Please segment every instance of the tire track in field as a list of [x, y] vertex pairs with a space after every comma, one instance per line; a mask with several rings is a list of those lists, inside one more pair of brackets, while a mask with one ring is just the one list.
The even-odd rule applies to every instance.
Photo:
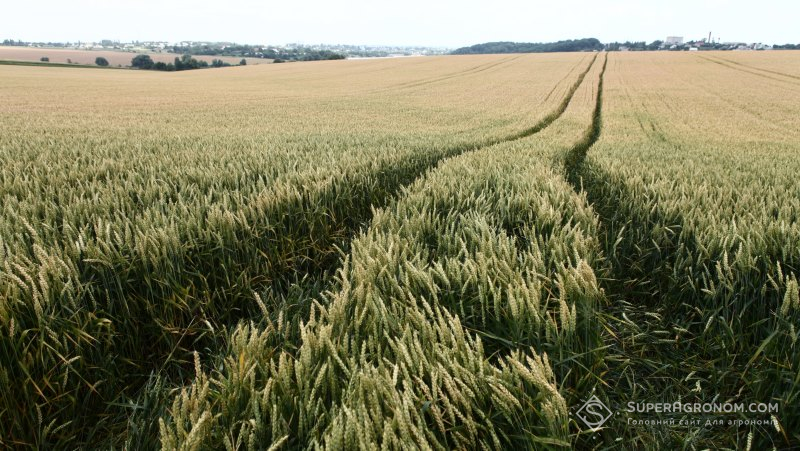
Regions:
[[[579, 142], [569, 151], [565, 161], [565, 164], [568, 174], [576, 175], [583, 163], [589, 150], [600, 137], [602, 123], [602, 102], [604, 78], [608, 62], [608, 53], [606, 53], [601, 71], [599, 77], [596, 100], [591, 124], [583, 139]], [[575, 186], [574, 180], [567, 180]]]
[[[309, 246], [297, 250], [290, 247], [282, 251], [283, 259], [272, 264], [274, 271], [270, 274], [252, 274], [262, 283], [251, 286], [274, 300], [288, 299], [305, 302], [327, 287], [333, 273], [341, 264], [339, 256], [348, 249], [353, 237], [371, 220], [374, 209], [384, 207], [405, 187], [445, 160], [494, 145], [524, 138], [542, 131], [562, 115], [579, 87], [597, 59], [597, 54], [577, 78], [559, 105], [531, 127], [510, 135], [472, 144], [465, 144], [435, 152], [425, 153], [399, 162], [389, 161], [367, 174], [348, 180], [339, 180], [338, 175], [332, 175], [330, 183], [320, 192], [303, 194], [304, 209], [324, 211], [329, 223], [327, 229], [337, 231], [332, 235], [317, 236], [312, 229], [299, 231], [290, 236], [283, 236], [281, 240], [293, 242], [311, 242]], [[230, 310], [215, 326], [230, 325], [259, 313], [248, 310], [243, 304], [245, 299], [227, 299]], [[340, 183], [347, 183], [351, 191], [363, 194], [351, 199], [335, 200], [329, 205], [315, 206], [315, 199], [338, 199], [337, 190]], [[206, 342], [192, 341], [192, 336], [173, 344], [174, 349], [203, 349]], [[273, 226], [276, 230], [291, 231], [297, 229], [295, 216], [286, 216]], [[209, 292], [224, 289], [224, 280], [209, 287]], [[151, 359], [156, 371], [164, 362], [158, 359]], [[295, 306], [302, 311], [308, 306]], [[214, 322], [217, 318], [212, 317], [207, 320]]]
[[[594, 57], [576, 79], [568, 90], [561, 103], [550, 113], [541, 119], [533, 126], [514, 134], [499, 138], [491, 139], [477, 145], [454, 148], [443, 152], [441, 157], [428, 160], [423, 168], [415, 171], [401, 183], [397, 186], [392, 186], [386, 193], [386, 197], [379, 202], [372, 202], [369, 215], [363, 215], [357, 218], [349, 218], [359, 225], [348, 226], [350, 234], [346, 243], [339, 243], [335, 249], [343, 249], [352, 239], [362, 225], [370, 221], [372, 209], [384, 207], [394, 195], [400, 192], [402, 188], [411, 184], [420, 177], [424, 176], [425, 172], [446, 160], [468, 152], [472, 152], [505, 142], [510, 142], [531, 136], [545, 129], [561, 116], [565, 111], [576, 92], [593, 66], [597, 58], [596, 53]], [[338, 260], [325, 269], [316, 272], [312, 276], [313, 283], [317, 284], [319, 277], [323, 277], [338, 266]], [[397, 171], [397, 168], [386, 168], [380, 173]], [[285, 288], [287, 284], [280, 284]], [[564, 80], [558, 81], [558, 85]], [[332, 254], [335, 250], [330, 249]]]
[[[787, 133], [796, 134], [796, 130], [764, 117], [763, 111], [751, 108], [746, 104], [739, 103], [730, 96], [718, 92], [711, 86], [707, 83], [698, 82], [695, 78], [687, 76], [684, 72], [676, 70], [673, 68], [666, 69], [675, 75], [674, 76], [683, 79], [685, 83], [698, 89], [735, 110], [744, 113], [754, 120], [759, 122], [761, 126], [775, 130], [778, 133]], [[724, 64], [720, 62], [709, 60], [710, 61], [735, 70], [740, 70]], [[759, 76], [763, 74], [756, 74], [749, 71], [744, 71]], [[667, 104], [666, 99], [661, 99], [663, 103]], [[785, 80], [778, 80], [787, 83], [792, 83]], [[777, 80], [773, 77], [766, 77], [775, 80]]]
[[[328, 288], [332, 274], [341, 264], [340, 259], [332, 257], [341, 255], [346, 252], [351, 241], [362, 227], [370, 222], [375, 209], [385, 207], [396, 194], [401, 192], [403, 188], [412, 184], [429, 170], [449, 159], [454, 158], [465, 153], [472, 152], [501, 143], [510, 142], [531, 136], [543, 130], [563, 115], [574, 95], [595, 63], [597, 56], [596, 54], [568, 90], [561, 103], [550, 113], [541, 119], [534, 125], [517, 133], [500, 138], [492, 139], [476, 145], [453, 148], [419, 162], [412, 168], [395, 166], [382, 168], [378, 173], [385, 174], [401, 173], [408, 174], [398, 183], [388, 183], [393, 178], [386, 175], [386, 188], [379, 200], [373, 202], [365, 208], [356, 209], [347, 219], [347, 238], [341, 241], [330, 244], [323, 249], [318, 250], [315, 255], [305, 256], [309, 260], [326, 260], [325, 264], [314, 267], [306, 273], [307, 278], [298, 283], [296, 278], [297, 272], [289, 272], [280, 276], [280, 280], [273, 279], [271, 285], [279, 287], [278, 292], [272, 294], [278, 297], [286, 297], [287, 292], [294, 291], [300, 293], [304, 300], [308, 301], [315, 295]], [[368, 188], [364, 186], [365, 196]], [[378, 184], [385, 183], [378, 180]]]
[[[666, 295], [670, 286], [666, 284], [659, 285], [646, 278], [659, 279], [658, 275], [652, 275], [657, 270], [656, 266], [663, 266], [663, 260], [673, 257], [679, 243], [666, 243], [659, 253], [659, 258], [649, 261], [638, 259], [639, 255], [617, 255], [615, 248], [617, 239], [622, 239], [622, 234], [635, 234], [629, 237], [634, 243], [638, 237], [649, 236], [654, 227], [668, 227], [673, 230], [672, 239], [677, 240], [683, 230], [684, 218], [679, 216], [669, 215], [658, 208], [642, 212], [642, 217], [633, 218], [624, 204], [625, 200], [636, 196], [624, 194], [628, 191], [624, 185], [614, 187], [616, 195], [610, 193], [609, 186], [621, 181], [617, 180], [603, 169], [586, 161], [588, 153], [600, 137], [602, 132], [603, 88], [606, 65], [604, 64], [598, 85], [598, 92], [592, 124], [584, 141], [577, 144], [567, 156], [564, 163], [568, 179], [577, 193], [584, 192], [601, 220], [607, 255], [615, 264], [609, 268], [612, 273], [607, 291], [624, 299], [634, 295], [642, 295], [646, 298], [654, 298], [653, 294]], [[629, 279], [631, 275], [641, 276], [641, 288], [646, 288], [647, 294], [642, 289], [633, 294], [628, 287], [616, 286], [613, 281]], [[651, 123], [652, 133], [640, 122], [645, 134], [655, 140], [673, 144], [666, 139], [658, 126]], [[684, 236], [682, 246], [690, 251], [699, 247], [693, 236]], [[643, 228], [629, 228], [630, 222], [637, 221]]]
[[399, 90], [419, 87], [444, 81], [468, 76], [483, 72], [501, 65], [509, 63], [521, 57], [522, 56], [516, 56], [514, 57], [505, 58], [499, 61], [486, 63], [465, 70], [421, 80], [403, 83], [392, 87], [389, 89], [397, 89]]
[[[645, 217], [634, 217], [624, 203], [633, 197], [628, 194], [624, 183], [610, 189], [609, 184], [615, 183], [613, 177], [601, 168], [586, 162], [587, 155], [602, 133], [603, 84], [606, 67], [605, 62], [598, 83], [598, 92], [591, 126], [584, 141], [574, 147], [564, 162], [567, 178], [576, 193], [584, 194], [600, 220], [600, 240], [607, 262], [604, 275], [598, 279], [610, 302], [609, 308], [599, 313], [597, 320], [604, 331], [604, 360], [608, 365], [598, 370], [604, 375], [598, 382], [598, 388], [602, 395], [615, 406], [622, 406], [632, 400], [631, 396], [645, 387], [654, 395], [668, 398], [669, 379], [652, 377], [663, 369], [664, 358], [655, 362], [637, 354], [642, 347], [641, 330], [653, 331], [653, 318], [648, 316], [667, 293], [667, 287], [658, 273], [662, 259], [645, 258], [647, 253], [617, 254], [616, 249], [624, 236], [623, 249], [638, 249], [630, 243], [638, 244], [639, 238], [649, 236], [657, 224], [672, 224], [656, 209], [644, 213]], [[633, 447], [646, 447], [653, 444], [641, 441], [648, 433], [635, 426], [621, 427], [609, 427], [609, 433], [601, 433], [606, 445], [622, 437]], [[597, 441], [591, 442], [580, 434], [577, 438], [578, 445], [596, 447]], [[667, 259], [674, 255], [677, 248], [669, 246], [663, 249], [660, 255]], [[649, 346], [658, 349], [666, 345], [656, 340]], [[642, 379], [630, 382], [631, 372]], [[682, 218], [678, 218], [677, 227], [682, 227]], [[680, 362], [672, 362], [680, 369]], [[673, 236], [680, 236], [680, 229]]]
[[502, 64], [510, 62], [519, 57], [512, 58], [505, 58], [498, 61], [492, 61], [474, 66], [461, 70], [453, 72], [405, 82], [365, 90], [364, 93], [370, 94], [383, 93], [403, 90], [403, 89], [435, 83], [439, 81], [463, 77], [495, 67]]
[[[598, 280], [610, 303], [608, 307], [595, 313], [602, 338], [601, 347], [593, 351], [602, 353], [604, 366], [590, 370], [597, 376], [596, 386], [597, 392], [612, 409], [626, 404], [643, 384], [637, 380], [631, 388], [628, 383], [631, 372], [648, 376], [664, 368], [651, 368], [648, 361], [635, 354], [626, 342], [633, 334], [626, 326], [632, 317], [639, 324], [648, 324], [647, 307], [633, 304], [634, 310], [630, 309], [631, 293], [627, 292], [628, 287], [618, 282], [628, 279], [631, 272], [646, 278], [650, 275], [649, 271], [638, 268], [639, 261], [629, 261], [626, 256], [619, 257], [614, 251], [618, 243], [617, 239], [626, 229], [630, 221], [621, 205], [627, 197], [610, 195], [604, 189], [610, 175], [595, 167], [590, 167], [586, 160], [588, 153], [601, 136], [604, 86], [605, 75], [608, 63], [607, 52], [599, 77], [592, 121], [584, 137], [568, 153], [563, 162], [567, 180], [578, 195], [585, 195], [587, 201], [599, 219], [599, 237], [604, 254], [608, 260], [603, 268], [599, 268]], [[619, 438], [624, 438], [634, 447], [646, 447], [653, 444], [642, 441], [643, 432], [640, 427], [615, 425], [613, 418], [600, 434], [601, 441], [596, 440], [596, 436], [585, 435], [585, 431], [573, 434], [573, 447], [603, 449], [601, 443], [619, 445]], [[587, 392], [576, 394], [581, 397], [589, 397]], [[660, 393], [649, 384], [654, 393]], [[660, 378], [655, 384], [663, 384]]]
[[733, 64], [753, 69], [778, 75], [800, 80], [800, 76], [786, 73], [778, 71], [767, 69], [760, 67], [739, 62], [717, 56], [716, 58], [723, 61]]
[[[546, 129], [563, 115], [578, 90], [597, 61], [597, 54], [595, 54], [567, 91], [561, 103], [552, 111], [532, 126], [517, 133], [501, 138], [493, 139], [472, 147], [453, 150], [445, 155], [428, 159], [425, 166], [406, 178], [402, 183], [389, 187], [381, 201], [372, 203], [368, 214], [360, 215], [356, 214], [348, 219], [356, 225], [348, 230], [349, 234], [346, 240], [333, 245], [330, 250], [336, 252], [341, 257], [329, 262], [327, 268], [321, 268], [315, 273], [309, 273], [307, 278], [299, 283], [291, 284], [294, 273], [286, 274], [287, 280], [281, 285], [284, 291], [276, 295], [291, 300], [292, 316], [287, 319], [291, 322], [298, 322], [308, 318], [312, 303], [319, 299], [320, 294], [330, 290], [335, 282], [333, 276], [342, 266], [342, 256], [349, 254], [351, 243], [362, 229], [370, 224], [373, 214], [379, 209], [388, 205], [407, 187], [448, 161], [462, 155], [478, 151], [499, 144], [511, 142], [532, 136]], [[285, 350], [291, 351], [294, 345], [289, 338]], [[277, 317], [271, 320], [276, 321], [278, 315], [288, 316], [281, 312], [269, 312]], [[218, 343], [205, 349], [222, 349]], [[386, 167], [385, 172], [397, 170], [397, 168]], [[571, 73], [578, 66], [572, 66]], [[563, 77], [558, 84], [563, 82]]]
[[[517, 133], [505, 137], [493, 139], [473, 146], [463, 146], [447, 150], [439, 155], [423, 158], [424, 161], [410, 162], [406, 165], [382, 167], [378, 172], [383, 175], [377, 182], [363, 186], [366, 198], [369, 194], [369, 186], [385, 184], [387, 187], [378, 200], [372, 202], [364, 208], [353, 208], [345, 219], [347, 236], [340, 240], [327, 240], [324, 246], [316, 249], [313, 254], [305, 255], [304, 259], [308, 261], [322, 261], [325, 263], [309, 268], [303, 279], [299, 281], [297, 268], [277, 275], [270, 282], [270, 286], [263, 287], [272, 299], [288, 301], [283, 305], [290, 305], [292, 320], [307, 318], [311, 304], [322, 293], [331, 287], [336, 270], [342, 267], [341, 255], [347, 255], [351, 242], [365, 225], [369, 224], [376, 209], [384, 207], [405, 187], [409, 186], [432, 169], [450, 159], [466, 153], [473, 152], [501, 143], [510, 142], [531, 136], [543, 130], [563, 115], [574, 95], [594, 65], [597, 58], [597, 53], [568, 90], [562, 101], [555, 109], [532, 126]], [[222, 343], [214, 343], [218, 338], [213, 338], [211, 343], [191, 343], [188, 348], [201, 349], [222, 349]], [[243, 312], [237, 317], [231, 316], [225, 326], [234, 326], [237, 321], [256, 318]], [[400, 182], [389, 174], [406, 173]], [[278, 315], [284, 313], [276, 311], [269, 314]]]
[[[749, 70], [744, 67], [738, 67], [733, 64], [738, 64], [736, 63], [731, 64], [725, 60], [721, 61], [714, 58], [698, 55], [701, 58], [707, 61], [735, 70], [747, 73], [761, 77], [784, 83], [789, 84], [795, 86], [800, 86], [800, 83], [789, 80], [782, 79], [762, 73], [751, 70]], [[781, 74], [783, 76], [787, 75]]]
[[488, 67], [495, 66], [510, 60], [507, 58], [503, 58], [498, 61], [490, 61], [453, 72], [447, 73], [410, 81], [400, 83], [390, 86], [390, 88], [398, 89], [415, 85], [430, 83], [443, 79], [447, 79], [469, 74], [474, 71], [478, 71]]
[[[624, 406], [631, 402], [670, 402], [691, 397], [706, 402], [714, 402], [713, 394], [699, 395], [690, 381], [717, 381], [723, 389], [715, 394], [723, 398], [741, 395], [743, 388], [738, 371], [746, 366], [742, 357], [718, 354], [718, 349], [695, 344], [694, 340], [703, 335], [711, 323], [706, 313], [695, 307], [702, 304], [690, 288], [677, 282], [672, 268], [683, 255], [700, 255], [700, 240], [693, 230], [686, 230], [687, 221], [681, 212], [668, 212], [657, 203], [638, 202], [636, 193], [627, 185], [627, 181], [586, 160], [587, 154], [602, 132], [602, 103], [604, 67], [600, 79], [593, 123], [585, 142], [576, 146], [564, 163], [568, 179], [576, 192], [584, 194], [600, 220], [600, 237], [607, 264], [604, 275], [598, 278], [610, 302], [609, 307], [598, 313], [597, 319], [603, 329], [604, 339], [603, 347], [605, 366], [596, 371], [601, 374], [597, 384], [598, 392], [610, 402], [609, 406]], [[600, 434], [606, 444], [618, 444], [620, 439], [633, 448], [665, 446], [684, 440], [694, 441], [698, 446], [721, 445], [720, 439], [729, 437], [730, 429], [711, 432], [681, 426], [679, 422], [655, 428], [642, 424], [621, 425], [623, 417], [608, 423]], [[598, 442], [579, 433], [576, 446], [597, 448]], [[654, 240], [655, 231], [671, 231], [657, 245]], [[719, 371], [720, 366], [735, 371]]]
[[[535, 125], [511, 135], [499, 138], [491, 139], [477, 145], [463, 146], [445, 151], [440, 157], [430, 159], [423, 169], [415, 171], [401, 183], [388, 189], [385, 197], [378, 202], [373, 202], [370, 206], [370, 214], [348, 218], [358, 224], [349, 228], [350, 235], [346, 243], [339, 243], [328, 255], [337, 250], [341, 253], [346, 247], [363, 224], [368, 223], [371, 219], [371, 214], [375, 209], [384, 207], [394, 195], [400, 192], [406, 186], [413, 184], [418, 178], [423, 177], [428, 170], [450, 159], [466, 153], [473, 152], [502, 143], [516, 141], [533, 135], [542, 131], [563, 115], [586, 76], [594, 66], [598, 55], [594, 54], [591, 60], [568, 89], [561, 103], [551, 112], [538, 121]], [[310, 279], [315, 286], [319, 284], [319, 277], [324, 277], [339, 266], [338, 261], [323, 270], [316, 271]], [[556, 88], [586, 59], [584, 58], [571, 68], [567, 75], [556, 83]], [[481, 72], [497, 65], [509, 62], [521, 57], [517, 56], [481, 69], [473, 73]], [[384, 173], [389, 173], [399, 170], [395, 167], [387, 167], [379, 172]], [[280, 285], [285, 289], [289, 288], [286, 282]], [[600, 132], [592, 132], [594, 140]], [[604, 72], [607, 61], [607, 55], [603, 67]], [[555, 86], [551, 93], [555, 90]]]
[[[583, 142], [578, 143], [567, 156], [564, 163], [568, 179], [577, 193], [584, 192], [601, 220], [608, 258], [615, 253], [613, 245], [621, 233], [636, 233], [640, 236], [648, 236], [650, 230], [631, 230], [626, 227], [632, 218], [627, 215], [623, 203], [629, 196], [610, 195], [607, 186], [614, 183], [614, 177], [603, 169], [586, 161], [588, 153], [600, 137], [602, 132], [603, 87], [606, 64], [604, 64], [598, 85], [598, 93], [592, 123]], [[616, 265], [610, 268], [615, 281], [634, 274], [646, 277], [656, 269], [647, 265], [659, 263], [654, 261], [645, 264], [627, 256], [614, 255]], [[643, 213], [651, 219], [639, 221], [651, 228], [656, 224], [667, 224], [678, 230], [673, 236], [678, 236], [683, 224], [683, 218], [667, 218], [662, 211], [653, 210]], [[644, 125], [640, 123], [645, 134], [655, 139], [667, 142], [659, 133], [657, 126], [653, 126], [652, 134]], [[627, 290], [613, 285], [609, 290], [610, 294], [618, 295]], [[668, 246], [660, 255], [667, 258], [672, 248]], [[624, 186], [615, 186], [621, 193], [626, 191]], [[643, 283], [649, 287], [649, 282]]]
[[567, 108], [577, 90], [583, 82], [586, 76], [593, 66], [597, 58], [596, 53], [585, 70], [580, 74], [573, 85], [569, 89], [566, 95], [557, 109], [542, 119], [539, 123], [534, 126], [508, 138], [503, 140], [498, 140], [495, 144], [506, 141], [512, 141], [530, 136], [542, 130], [551, 124], [563, 114]]
[[[596, 54], [556, 108], [529, 128], [503, 137], [441, 149], [435, 152], [424, 151], [401, 160], [387, 159], [376, 168], [371, 161], [362, 170], [349, 174], [331, 174], [328, 180], [312, 189], [300, 188], [297, 194], [262, 208], [258, 205], [244, 207], [242, 214], [254, 214], [271, 218], [267, 227], [254, 228], [246, 221], [231, 222], [227, 235], [252, 241], [254, 251], [260, 252], [262, 261], [255, 266], [249, 256], [234, 260], [221, 271], [217, 259], [206, 259], [228, 245], [215, 239], [194, 242], [180, 257], [187, 265], [187, 270], [176, 275], [175, 285], [186, 287], [187, 293], [174, 293], [192, 302], [163, 305], [175, 319], [169, 324], [169, 334], [164, 333], [160, 311], [151, 311], [137, 301], [150, 295], [150, 288], [139, 280], [126, 280], [126, 289], [114, 290], [108, 304], [115, 308], [130, 307], [129, 322], [140, 326], [132, 339], [128, 333], [115, 333], [103, 338], [115, 355], [108, 357], [99, 353], [85, 356], [87, 364], [108, 370], [118, 383], [103, 394], [91, 392], [77, 410], [79, 419], [68, 428], [97, 424], [100, 436], [117, 438], [131, 412], [126, 400], [146, 401], [148, 380], [157, 375], [167, 388], [192, 372], [192, 352], [197, 350], [208, 356], [225, 345], [227, 327], [248, 319], [258, 321], [260, 314], [279, 315], [278, 308], [287, 307], [295, 319], [308, 317], [302, 314], [319, 291], [328, 287], [333, 273], [341, 264], [341, 253], [348, 250], [351, 240], [372, 217], [375, 208], [385, 206], [404, 188], [446, 159], [493, 145], [530, 136], [546, 128], [562, 114], [596, 60]], [[93, 280], [115, 280], [104, 276], [115, 268], [87, 264], [81, 270], [81, 284], [94, 287]], [[268, 296], [264, 313], [255, 305], [252, 294], [254, 290]], [[129, 254], [125, 260], [137, 264], [135, 255]], [[235, 274], [237, 280], [227, 280], [227, 274]], [[167, 406], [151, 405], [155, 411]], [[118, 311], [108, 311], [114, 318]], [[254, 272], [255, 267], [266, 269]], [[159, 290], [173, 290], [165, 286]], [[279, 216], [282, 211], [293, 211]]]
[[547, 101], [555, 92], [564, 80], [566, 80], [583, 62], [585, 58], [580, 59], [562, 79], [549, 91], [547, 95], [542, 102], [543, 103]]

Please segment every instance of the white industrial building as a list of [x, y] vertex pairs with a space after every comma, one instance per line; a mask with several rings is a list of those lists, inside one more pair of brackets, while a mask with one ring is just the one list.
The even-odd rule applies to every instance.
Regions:
[[685, 39], [681, 36], [668, 36], [665, 41], [664, 44], [668, 46], [673, 45], [682, 45]]

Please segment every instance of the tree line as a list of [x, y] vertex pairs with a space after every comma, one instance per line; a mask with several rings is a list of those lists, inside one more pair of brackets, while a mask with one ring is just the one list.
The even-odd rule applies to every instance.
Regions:
[[[593, 51], [597, 50], [618, 51], [624, 49], [634, 51], [651, 51], [663, 49], [669, 49], [662, 40], [656, 40], [649, 43], [641, 41], [612, 42], [604, 44], [594, 38], [586, 38], [586, 39], [568, 40], [546, 43], [521, 43], [504, 41], [483, 43], [457, 49], [450, 53], [455, 55], [474, 54], [536, 53]], [[704, 49], [729, 50], [733, 47], [729, 44], [692, 42], [679, 45], [673, 50], [686, 50], [691, 46], [698, 46]], [[800, 44], [774, 45], [772, 48], [778, 50], [800, 50]]]
[[173, 46], [167, 49], [172, 53], [202, 55], [211, 56], [215, 55], [224, 56], [261, 58], [285, 61], [304, 61], [335, 60], [346, 59], [345, 55], [328, 50], [320, 50], [304, 47], [300, 47], [289, 49], [282, 49], [248, 45], [229, 45], [201, 44], [203, 45], [185, 46]]
[[569, 52], [603, 50], [604, 46], [597, 38], [586, 38], [585, 39], [567, 40], [545, 43], [521, 43], [504, 41], [500, 42], [489, 42], [461, 48], [455, 50], [450, 53], [456, 55], [465, 54], [486, 54], [519, 53], [537, 53], [560, 52]]
[[617, 42], [613, 42], [605, 44], [605, 49], [608, 51], [618, 51], [622, 48], [626, 48], [630, 50], [638, 51], [653, 50], [659, 50], [663, 45], [663, 41], [659, 40], [655, 40], [649, 44], [646, 43], [646, 41], [627, 41], [623, 43]]
[[[175, 57], [174, 63], [155, 62], [149, 55], [142, 54], [133, 58], [131, 62], [131, 67], [146, 70], [171, 71], [180, 71], [198, 69], [213, 67], [228, 67], [232, 65], [219, 59], [213, 59], [210, 63], [206, 61], [193, 58], [190, 54], [185, 54], [180, 57]], [[243, 58], [238, 65], [246, 65], [247, 61]]]

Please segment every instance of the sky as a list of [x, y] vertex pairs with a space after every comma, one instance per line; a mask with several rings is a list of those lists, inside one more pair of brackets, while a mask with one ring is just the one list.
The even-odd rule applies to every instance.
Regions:
[[663, 40], [667, 36], [684, 36], [687, 40], [705, 38], [711, 31], [714, 40], [752, 42], [771, 44], [800, 43], [800, 1], [780, 0], [762, 3], [749, 0], [664, 0], [653, 2], [629, 0], [496, 0], [491, 2], [484, 0], [407, 0], [391, 2], [383, 0], [297, 0], [290, 2], [235, 0], [212, 2], [181, 0], [139, 0], [132, 2], [117, 0], [8, 0], [0, 9], [0, 39], [53, 42], [98, 41], [105, 39], [124, 41], [221, 41], [252, 44], [333, 44], [429, 46], [453, 48], [491, 41], [546, 42], [595, 36], [603, 42]]

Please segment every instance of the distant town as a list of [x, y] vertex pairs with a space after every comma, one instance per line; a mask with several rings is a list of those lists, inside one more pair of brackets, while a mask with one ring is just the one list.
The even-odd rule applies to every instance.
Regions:
[[663, 40], [657, 40], [648, 44], [644, 41], [619, 43], [619, 42], [605, 44], [606, 50], [617, 51], [665, 50], [680, 51], [725, 50], [757, 50], [800, 49], [800, 44], [784, 44], [784, 45], [747, 42], [741, 41], [724, 41], [718, 37], [714, 37], [711, 32], [709, 35], [700, 39], [691, 39], [687, 40], [682, 36], [668, 36]]
[[200, 55], [213, 55], [255, 58], [281, 59], [281, 55], [287, 59], [302, 59], [303, 55], [315, 55], [319, 54], [334, 55], [351, 58], [414, 56], [440, 55], [449, 53], [450, 49], [446, 48], [410, 46], [391, 46], [308, 44], [291, 43], [282, 45], [259, 45], [239, 44], [227, 42], [189, 41], [170, 42], [164, 41], [142, 41], [124, 42], [109, 40], [103, 40], [96, 42], [29, 42], [7, 39], [2, 42], [2, 46], [21, 46], [37, 48], [55, 48], [81, 50], [97, 50], [122, 51], [136, 53], [170, 53]]

